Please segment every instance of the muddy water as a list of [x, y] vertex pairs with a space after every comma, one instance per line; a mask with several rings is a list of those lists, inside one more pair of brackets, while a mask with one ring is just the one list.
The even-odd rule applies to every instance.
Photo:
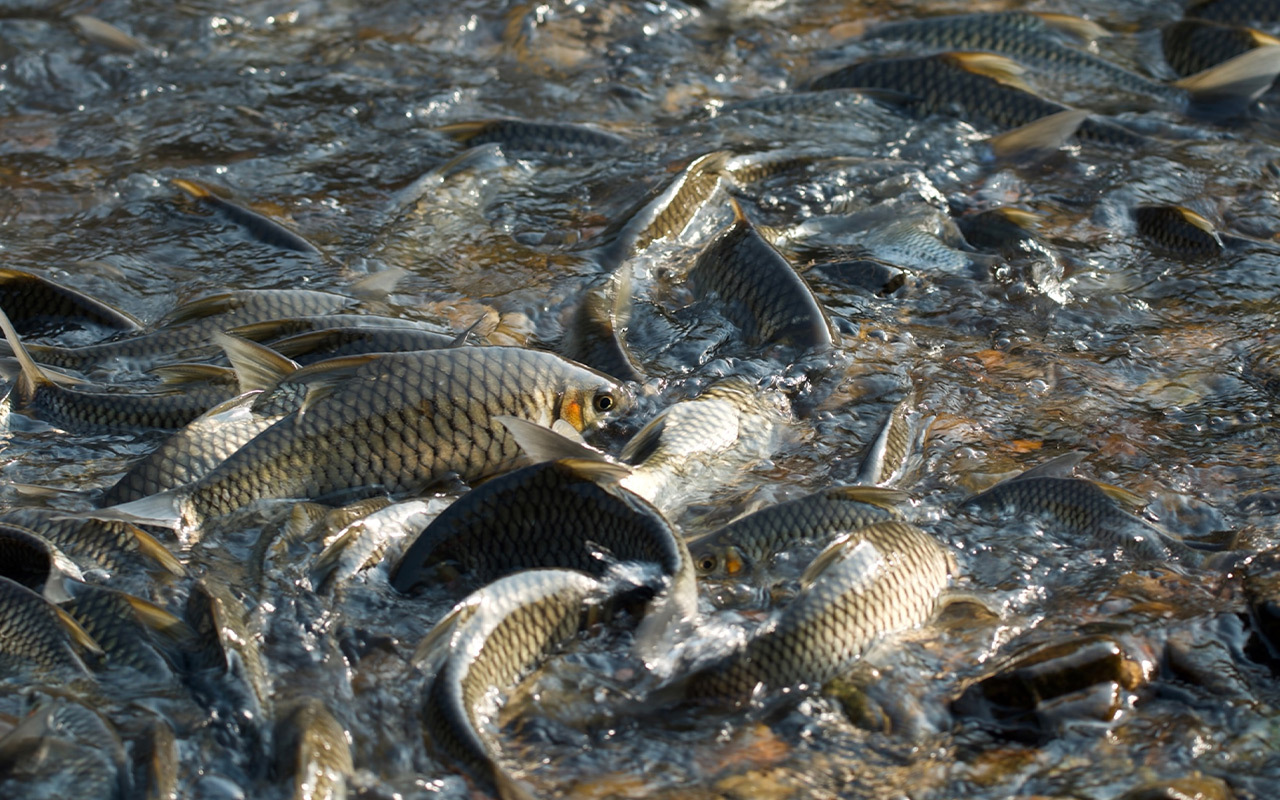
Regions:
[[[691, 536], [746, 510], [852, 479], [879, 425], [904, 396], [928, 429], [899, 485], [914, 497], [909, 515], [956, 554], [956, 587], [970, 597], [924, 628], [885, 640], [848, 679], [797, 700], [734, 713], [677, 708], [646, 715], [635, 704], [649, 684], [620, 630], [591, 629], [511, 698], [503, 713], [504, 763], [547, 797], [1118, 797], [1152, 783], [1210, 797], [1269, 798], [1280, 778], [1277, 663], [1252, 635], [1241, 577], [1250, 555], [1278, 546], [1275, 405], [1280, 143], [1269, 94], [1243, 117], [1213, 123], [1152, 102], [1126, 108], [1109, 86], [1068, 74], [1032, 81], [1064, 103], [1122, 109], [1114, 117], [1152, 139], [1137, 150], [1081, 145], [1024, 164], [994, 160], [983, 128], [951, 114], [918, 118], [864, 97], [786, 114], [733, 105], [781, 93], [872, 51], [855, 38], [877, 21], [972, 9], [972, 4], [561, 2], [518, 4], [102, 2], [91, 13], [137, 39], [124, 50], [81, 32], [66, 8], [6, 1], [0, 11], [0, 245], [4, 266], [39, 272], [153, 322], [182, 298], [228, 288], [316, 288], [349, 295], [368, 273], [404, 270], [376, 311], [461, 331], [477, 321], [490, 342], [555, 347], [575, 303], [599, 271], [591, 239], [690, 159], [716, 149], [823, 157], [735, 190], [752, 220], [779, 231], [843, 336], [834, 353], [762, 358], [709, 303], [691, 303], [680, 275], [731, 214], [722, 196], [681, 238], [638, 259], [632, 345], [647, 373], [637, 411], [598, 440], [614, 450], [661, 407], [726, 374], [742, 374], [790, 392], [799, 420], [774, 457], [705, 490], [672, 520]], [[322, 544], [282, 534], [287, 505], [215, 530], [182, 555], [190, 577], [153, 576], [127, 587], [180, 614], [197, 577], [228, 587], [246, 622], [238, 674], [141, 688], [117, 676], [79, 698], [119, 742], [85, 736], [73, 749], [85, 775], [108, 775], [98, 796], [137, 796], [157, 720], [176, 737], [176, 795], [207, 798], [293, 796], [281, 729], [302, 697], [321, 699], [350, 738], [351, 797], [466, 797], [467, 783], [422, 742], [423, 676], [409, 662], [416, 642], [457, 597], [442, 589], [406, 599], [389, 588], [385, 563], [322, 582], [313, 569]], [[1071, 450], [1089, 453], [1079, 473], [1141, 495], [1148, 518], [1192, 541], [1236, 549], [1198, 565], [1134, 562], [1038, 518], [987, 520], [957, 509], [964, 497], [1020, 470]], [[87, 508], [89, 496], [29, 497], [15, 483], [83, 492], [110, 486], [158, 435], [76, 435], [15, 413], [4, 443], [2, 504]], [[611, 153], [556, 158], [490, 145], [467, 152], [437, 127], [491, 117], [589, 124], [626, 139]], [[926, 248], [884, 233], [905, 219], [935, 232], [963, 215], [1005, 205], [1034, 213], [1042, 254], [1003, 255], [934, 236]], [[1071, 8], [1120, 34], [1096, 45], [1101, 56], [1166, 79], [1154, 26], [1181, 15], [1177, 3], [1081, 3]], [[1213, 256], [1171, 252], [1138, 233], [1132, 210], [1144, 204], [1185, 205], [1237, 240]], [[318, 246], [319, 256], [276, 249], [174, 187], [174, 178], [202, 181], [290, 227]], [[901, 268], [901, 285], [868, 289], [824, 265], [868, 252]], [[713, 651], [742, 636], [754, 617], [713, 610], [708, 585], [705, 624], [689, 647]], [[64, 778], [40, 766], [5, 778], [13, 797], [61, 796]], [[1036, 706], [997, 680], [1038, 662], [1057, 681]], [[4, 713], [18, 716], [53, 691], [16, 678], [5, 681]], [[430, 500], [435, 514], [457, 493]]]

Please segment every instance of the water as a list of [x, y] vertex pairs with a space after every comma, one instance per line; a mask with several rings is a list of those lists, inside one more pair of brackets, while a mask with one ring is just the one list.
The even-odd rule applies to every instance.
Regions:
[[[949, 115], [914, 119], [865, 99], [787, 113], [731, 105], [776, 95], [871, 51], [848, 39], [877, 20], [973, 9], [969, 5], [728, 2], [346, 2], [175, 4], [119, 0], [92, 9], [146, 45], [126, 53], [83, 38], [61, 14], [16, 2], [0, 6], [0, 247], [5, 266], [40, 272], [153, 322], [182, 298], [227, 288], [308, 287], [348, 294], [368, 272], [406, 271], [379, 309], [460, 331], [478, 321], [491, 342], [554, 346], [577, 298], [596, 275], [591, 239], [684, 162], [715, 149], [839, 157], [734, 189], [753, 221], [784, 233], [786, 254], [801, 268], [870, 250], [907, 270], [903, 287], [881, 294], [826, 278], [811, 281], [845, 338], [839, 352], [795, 362], [758, 359], [708, 303], [685, 307], [679, 273], [728, 218], [726, 208], [638, 261], [633, 347], [649, 374], [637, 412], [598, 441], [614, 450], [664, 404], [722, 375], [742, 373], [791, 391], [801, 422], [777, 453], [693, 502], [673, 520], [692, 536], [742, 511], [854, 478], [865, 447], [902, 396], [932, 420], [919, 462], [899, 484], [916, 498], [910, 515], [956, 553], [959, 588], [981, 600], [877, 647], [860, 673], [865, 695], [835, 688], [753, 712], [636, 711], [648, 682], [622, 631], [593, 629], [513, 698], [501, 736], [505, 763], [548, 797], [1114, 797], [1154, 779], [1200, 780], [1221, 796], [1265, 798], [1280, 775], [1277, 682], [1249, 643], [1239, 569], [1126, 563], [1035, 520], [988, 524], [954, 511], [966, 495], [1063, 451], [1088, 451], [1082, 473], [1141, 494], [1152, 518], [1192, 540], [1234, 538], [1244, 554], [1277, 547], [1274, 343], [1269, 351], [1280, 263], [1273, 95], [1243, 119], [1215, 125], [1154, 104], [1117, 117], [1155, 140], [1138, 153], [1080, 145], [1030, 165], [994, 162], [982, 130]], [[406, 599], [389, 590], [383, 561], [318, 594], [309, 576], [327, 540], [283, 539], [279, 523], [254, 517], [221, 528], [184, 556], [191, 574], [230, 586], [252, 640], [238, 658], [262, 663], [264, 697], [233, 677], [129, 704], [123, 694], [89, 698], [136, 757], [149, 719], [165, 717], [179, 739], [179, 797], [290, 796], [290, 776], [272, 771], [275, 716], [300, 692], [320, 697], [350, 734], [355, 767], [349, 794], [367, 798], [465, 796], [465, 782], [423, 744], [419, 712], [425, 678], [409, 664], [415, 643], [457, 598], [440, 591]], [[1142, 675], [1128, 686], [1104, 673], [1073, 698], [1047, 700], [1030, 739], [952, 712], [948, 703], [1033, 645], [1070, 641], [1085, 632], [1111, 637]], [[5, 481], [78, 491], [110, 486], [154, 436], [77, 436], [14, 417], [1, 456]], [[1037, 235], [1062, 266], [1060, 279], [1038, 284], [1029, 261], [987, 267], [991, 255], [885, 240], [877, 208], [922, 220], [1007, 205], [1037, 214]], [[486, 145], [468, 155], [437, 126], [492, 117], [591, 124], [628, 138], [630, 145], [592, 159], [543, 159]], [[1249, 241], [1208, 260], [1161, 252], [1137, 233], [1130, 210], [1144, 203], [1183, 204]], [[317, 257], [275, 249], [173, 187], [175, 177], [201, 181], [290, 226], [324, 251]], [[1117, 31], [1177, 18], [1178, 4], [1081, 2], [1074, 9]], [[1118, 35], [1099, 50], [1136, 70], [1154, 51], [1149, 36]], [[710, 620], [694, 648], [726, 648], [753, 619]], [[152, 580], [151, 599], [180, 614], [192, 579]], [[1113, 101], [1104, 86], [1062, 77], [1063, 102]], [[33, 797], [59, 790], [39, 774], [19, 782]], [[8, 684], [2, 711], [15, 715], [29, 707]], [[40, 502], [5, 486], [5, 507]], [[88, 763], [112, 760], [77, 743]], [[959, 260], [934, 268], [939, 251]]]

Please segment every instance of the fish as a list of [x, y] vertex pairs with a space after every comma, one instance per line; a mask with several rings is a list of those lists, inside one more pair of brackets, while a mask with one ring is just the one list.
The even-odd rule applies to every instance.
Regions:
[[510, 154], [577, 158], [598, 157], [616, 153], [630, 142], [627, 138], [591, 126], [566, 123], [531, 122], [515, 119], [488, 119], [453, 123], [438, 127], [437, 131], [458, 141], [468, 147], [497, 142]]
[[687, 699], [713, 704], [744, 705], [755, 697], [769, 699], [788, 696], [793, 690], [818, 687], [850, 668], [870, 645], [881, 636], [920, 625], [930, 619], [939, 595], [947, 585], [952, 568], [948, 552], [931, 535], [901, 520], [883, 520], [849, 533], [835, 540], [818, 556], [802, 578], [805, 588], [769, 623], [741, 647], [697, 668], [678, 680]]
[[628, 474], [599, 461], [563, 459], [535, 464], [486, 481], [457, 500], [419, 532], [391, 570], [391, 586], [406, 594], [448, 565], [448, 571], [465, 575], [470, 583], [483, 585], [518, 570], [536, 568], [571, 569], [602, 577], [613, 562], [639, 561], [656, 563], [665, 575], [680, 583], [686, 608], [692, 612], [695, 601], [694, 574], [684, 540], [652, 504], [616, 484], [620, 475]]
[[46, 681], [91, 684], [95, 682], [81, 654], [102, 655], [102, 648], [69, 614], [30, 589], [6, 577], [0, 576], [0, 679], [11, 679], [15, 677], [31, 677]]
[[[896, 103], [922, 117], [937, 113], [950, 113], [958, 107], [969, 122], [1006, 129], [1021, 127], [1045, 117], [1072, 109], [1037, 95], [1018, 77], [1026, 68], [1005, 57], [988, 53], [946, 52], [929, 56], [876, 59], [850, 65], [814, 79], [807, 87], [811, 90], [858, 87], [889, 90], [900, 94]], [[1148, 142], [1147, 138], [1115, 124], [1090, 117], [1078, 123], [1075, 135], [1082, 141], [1113, 147], [1140, 148]]]
[[135, 772], [140, 776], [139, 784], [144, 800], [178, 800], [178, 770], [179, 758], [178, 745], [173, 729], [168, 722], [158, 717], [149, 721], [139, 737], [133, 741], [132, 752]]
[[1064, 31], [1086, 41], [1110, 36], [1109, 32], [1090, 21], [1058, 14], [1039, 14], [1021, 11], [956, 14], [891, 22], [874, 27], [863, 38], [871, 40], [892, 40], [916, 43], [937, 51], [986, 51], [1000, 54], [1053, 73], [1068, 73], [1074, 76], [1091, 77], [1123, 91], [1152, 96], [1167, 102], [1177, 102], [1182, 96], [1178, 89], [1130, 71], [1091, 53], [1063, 44], [1059, 35]]
[[766, 507], [738, 519], [689, 543], [691, 556], [700, 578], [712, 580], [743, 579], [754, 577], [759, 569], [764, 568], [775, 554], [808, 543], [824, 546], [840, 536], [899, 516], [898, 507], [907, 499], [904, 494], [895, 490], [861, 486], [839, 486], [829, 488], [792, 500]]
[[626, 382], [639, 382], [645, 379], [626, 341], [626, 333], [631, 321], [632, 303], [631, 271], [623, 267], [597, 280], [584, 293], [567, 325], [559, 348], [563, 355]]
[[134, 332], [142, 330], [144, 324], [134, 316], [83, 293], [54, 282], [40, 275], [13, 268], [0, 267], [0, 308], [7, 314], [17, 330], [24, 335], [42, 334], [53, 335], [72, 328], [93, 328], [116, 332]]
[[79, 34], [91, 42], [105, 46], [122, 53], [132, 53], [149, 50], [146, 46], [136, 38], [128, 34], [111, 24], [90, 15], [77, 14], [70, 17], [70, 21]]
[[784, 257], [755, 230], [736, 200], [731, 199], [735, 220], [702, 250], [686, 276], [686, 283], [695, 296], [704, 299], [714, 296], [725, 317], [741, 329], [745, 340], [752, 345], [786, 345], [805, 350], [832, 348], [839, 339], [827, 313], [804, 280]]
[[288, 776], [293, 788], [292, 797], [296, 800], [343, 800], [347, 795], [347, 784], [354, 772], [350, 735], [325, 704], [316, 698], [304, 698], [282, 715], [275, 732], [277, 775]]
[[51, 699], [41, 698], [34, 710], [0, 741], [0, 797], [44, 798], [78, 796], [97, 798], [115, 798], [125, 796], [129, 784], [123, 744], [115, 727], [106, 715], [63, 697], [56, 696]]
[[123, 364], [138, 370], [161, 364], [170, 364], [216, 354], [217, 346], [212, 340], [213, 334], [230, 328], [271, 319], [333, 313], [349, 309], [357, 300], [337, 294], [312, 290], [235, 290], [208, 294], [182, 304], [161, 319], [154, 330], [89, 345], [70, 347], [26, 343], [27, 349], [36, 362], [85, 372], [100, 366]]
[[83, 559], [93, 566], [113, 573], [141, 565], [151, 568], [159, 567], [174, 575], [185, 575], [185, 567], [164, 545], [149, 534], [130, 523], [86, 518], [53, 508], [19, 507], [0, 513], [0, 524], [20, 527], [34, 532], [75, 559]]
[[1191, 0], [1183, 10], [1184, 17], [1201, 19], [1229, 24], [1264, 23], [1280, 22], [1280, 10], [1272, 0]]
[[371, 326], [359, 326], [328, 329], [302, 333], [270, 341], [270, 348], [303, 366], [334, 358], [384, 352], [402, 352], [431, 349], [440, 349], [458, 345], [459, 337], [418, 327], [398, 326], [377, 327]]
[[1185, 207], [1173, 205], [1143, 205], [1133, 209], [1133, 217], [1140, 235], [1164, 252], [1183, 257], [1206, 257], [1220, 254], [1224, 248], [1223, 238], [1209, 221], [1199, 214]]
[[1120, 507], [1117, 497], [1131, 505], [1143, 505], [1142, 499], [1122, 489], [1102, 485], [1088, 479], [1058, 475], [1054, 469], [1042, 470], [1044, 464], [1035, 471], [1029, 471], [1005, 480], [962, 502], [961, 509], [971, 509], [988, 514], [999, 513], [1023, 515], [1036, 514], [1046, 517], [1083, 545], [1091, 544], [1111, 548], [1129, 557], [1164, 562], [1176, 556], [1192, 561], [1196, 553], [1170, 534]]
[[1068, 75], [1105, 81], [1107, 85], [1128, 93], [1151, 97], [1169, 105], [1187, 110], [1229, 102], [1239, 105], [1256, 99], [1270, 84], [1280, 69], [1280, 57], [1260, 54], [1218, 69], [1196, 70], [1185, 79], [1167, 85], [1130, 71], [1092, 54], [1063, 44], [1049, 34], [1050, 28], [1073, 27], [1086, 31], [1086, 39], [1090, 27], [1105, 34], [1103, 30], [1089, 22], [1056, 15], [1049, 19], [1024, 12], [1005, 12], [964, 14], [890, 23], [874, 29], [868, 36], [918, 42], [943, 50], [988, 51], [1011, 57], [1022, 63], [1038, 66], [1054, 75]]
[[670, 180], [656, 187], [642, 200], [599, 236], [600, 262], [604, 272], [612, 271], [633, 254], [643, 251], [655, 242], [678, 238], [692, 223], [695, 216], [722, 188], [724, 167], [730, 154], [724, 151], [714, 151], [694, 159]]
[[665, 408], [627, 441], [619, 455], [621, 462], [632, 467], [631, 475], [620, 479], [620, 485], [652, 503], [666, 514], [677, 509], [691, 496], [749, 464], [772, 455], [792, 419], [790, 404], [781, 392], [762, 390], [746, 379], [731, 376], [711, 384], [698, 396], [677, 402]]
[[841, 287], [860, 289], [871, 294], [882, 297], [890, 295], [907, 285], [909, 272], [902, 267], [887, 261], [869, 256], [813, 264], [806, 273], [806, 276], [818, 276], [821, 281]]
[[912, 401], [908, 395], [893, 408], [877, 436], [870, 445], [859, 467], [856, 483], [867, 485], [883, 485], [891, 483], [905, 472], [915, 444], [916, 432], [910, 416]]
[[153, 631], [175, 646], [191, 637], [190, 629], [176, 616], [149, 601], [107, 587], [78, 583], [73, 586], [71, 599], [61, 605], [102, 648], [102, 665], [106, 668], [122, 668], [130, 671], [124, 679], [130, 688], [138, 688], [138, 678], [163, 686], [174, 678], [169, 661], [162, 653], [162, 647], [152, 635]]
[[54, 603], [59, 603], [71, 598], [66, 589], [66, 579], [81, 581], [83, 576], [78, 566], [36, 532], [25, 528], [0, 522], [0, 574], [34, 591]]
[[469, 774], [484, 792], [494, 793], [505, 800], [532, 798], [533, 794], [502, 769], [496, 761], [501, 745], [487, 728], [486, 698], [495, 692], [501, 697], [545, 658], [574, 637], [588, 615], [587, 602], [600, 591], [600, 584], [592, 577], [571, 570], [541, 569], [520, 572], [492, 583], [468, 596], [433, 627], [416, 649], [413, 659], [429, 674], [434, 672], [423, 703], [423, 732], [428, 748]]
[[1280, 39], [1250, 28], [1220, 24], [1200, 19], [1184, 19], [1164, 25], [1161, 29], [1161, 43], [1165, 61], [1174, 72], [1185, 77], [1208, 69], [1258, 47], [1280, 45]]
[[309, 386], [303, 407], [284, 416], [194, 483], [107, 509], [110, 515], [194, 532], [207, 519], [220, 517], [257, 500], [292, 497], [317, 498], [356, 491], [394, 493], [423, 488], [451, 476], [468, 482], [515, 467], [521, 453], [514, 439], [490, 419], [495, 413], [518, 416], [549, 425], [559, 420], [581, 433], [622, 412], [630, 403], [630, 395], [611, 378], [550, 353], [506, 347], [463, 347], [443, 350], [384, 354], [355, 359], [350, 369], [328, 370]]
[[243, 228], [255, 239], [267, 245], [308, 255], [322, 255], [321, 250], [312, 243], [275, 220], [219, 196], [206, 186], [191, 180], [176, 178], [170, 182], [196, 200], [216, 209], [237, 225]]
[[423, 500], [409, 500], [377, 508], [341, 527], [315, 559], [310, 574], [312, 585], [322, 593], [364, 568], [379, 562], [393, 540], [404, 537], [411, 531], [418, 532], [431, 520], [433, 511], [431, 504]]
[[0, 310], [0, 327], [20, 366], [16, 382], [18, 408], [31, 413], [51, 425], [79, 432], [133, 431], [140, 428], [173, 429], [181, 427], [231, 396], [235, 377], [217, 368], [189, 367], [180, 375], [169, 374], [169, 382], [184, 381], [182, 387], [159, 392], [112, 391], [113, 387], [90, 383], [43, 368], [30, 355], [7, 316]]

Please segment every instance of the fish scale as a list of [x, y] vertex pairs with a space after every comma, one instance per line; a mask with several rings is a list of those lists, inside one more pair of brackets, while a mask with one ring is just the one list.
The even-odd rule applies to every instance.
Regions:
[[73, 646], [64, 620], [60, 619], [55, 607], [38, 594], [6, 577], [0, 576], [0, 652], [0, 679], [31, 672], [44, 678], [89, 678], [88, 670]]
[[762, 509], [732, 522], [690, 544], [692, 558], [701, 576], [720, 580], [733, 575], [748, 576], [775, 554], [807, 542], [823, 545], [840, 535], [892, 518], [895, 514], [881, 505], [897, 495], [890, 491], [860, 487], [832, 487], [809, 495]]
[[649, 561], [659, 564], [665, 574], [675, 576], [689, 571], [689, 558], [682, 540], [656, 508], [636, 495], [611, 483], [597, 482], [589, 466], [566, 460], [542, 462], [487, 481], [451, 505], [418, 535], [394, 569], [390, 581], [397, 590], [407, 591], [424, 579], [426, 565], [452, 560], [477, 583], [485, 583], [521, 568], [560, 567], [601, 574], [609, 565], [595, 553], [602, 548], [610, 559]]
[[697, 258], [687, 277], [690, 289], [698, 296], [718, 295], [726, 317], [741, 329], [747, 342], [753, 344], [787, 344], [800, 348], [827, 348], [833, 345], [836, 335], [830, 321], [810, 288], [778, 251], [765, 241], [745, 217], [735, 202], [737, 217], [732, 225], [713, 240]]
[[[1066, 106], [1053, 102], [989, 76], [971, 72], [963, 66], [963, 59], [953, 52], [930, 56], [871, 60], [851, 65], [815, 79], [809, 89], [860, 88], [882, 89], [903, 94], [901, 103], [911, 108], [920, 117], [957, 108], [974, 119], [1008, 129], [1022, 126], [1047, 116], [1068, 110]], [[1146, 142], [1143, 137], [1118, 126], [1086, 117], [1075, 134], [1083, 140], [1106, 145], [1136, 147]]]
[[459, 608], [473, 607], [472, 615], [456, 624], [444, 661], [428, 688], [423, 709], [424, 733], [436, 751], [458, 760], [461, 766], [491, 789], [511, 784], [495, 761], [499, 747], [491, 735], [480, 730], [480, 708], [490, 690], [506, 691], [552, 650], [571, 639], [580, 627], [584, 603], [599, 584], [588, 576], [568, 570], [530, 570], [496, 581], [470, 597]]
[[827, 566], [786, 608], [776, 622], [739, 649], [695, 671], [686, 686], [687, 697], [738, 703], [747, 701], [760, 684], [769, 694], [788, 688], [820, 685], [849, 667], [876, 637], [926, 622], [931, 614], [938, 594], [948, 582], [949, 554], [929, 534], [904, 522], [887, 520], [864, 527], [831, 547], [844, 549], [843, 558]]
[[549, 426], [559, 417], [581, 431], [625, 407], [627, 398], [615, 381], [550, 353], [502, 347], [468, 347], [445, 350], [387, 354], [373, 358], [335, 380], [330, 392], [280, 420], [236, 451], [214, 470], [190, 486], [119, 507], [123, 514], [168, 521], [176, 512], [180, 526], [195, 527], [208, 518], [224, 515], [261, 498], [320, 497], [346, 490], [402, 491], [420, 489], [452, 474], [469, 481], [514, 467], [522, 451], [507, 432], [494, 432], [493, 414], [515, 415]]

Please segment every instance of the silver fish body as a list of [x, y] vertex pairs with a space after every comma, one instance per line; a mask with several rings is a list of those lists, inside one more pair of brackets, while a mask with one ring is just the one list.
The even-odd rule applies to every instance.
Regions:
[[505, 797], [519, 796], [519, 792], [506, 789], [514, 784], [496, 763], [500, 744], [483, 726], [485, 696], [494, 691], [505, 693], [547, 655], [570, 640], [580, 628], [586, 602], [600, 584], [584, 574], [565, 570], [529, 570], [498, 580], [470, 596], [438, 625], [453, 625], [452, 630], [434, 630], [427, 638], [448, 634], [447, 642], [436, 642], [443, 660], [427, 691], [423, 708], [424, 734], [435, 751], [453, 760], [474, 777], [485, 791], [497, 791]]
[[687, 283], [694, 294], [700, 298], [715, 295], [725, 316], [741, 329], [749, 344], [783, 344], [802, 349], [831, 347], [838, 337], [826, 313], [808, 285], [785, 258], [759, 234], [738, 208], [738, 218], [702, 251], [687, 275]]
[[148, 513], [158, 502], [160, 515], [177, 515], [180, 527], [193, 530], [204, 520], [226, 514], [262, 498], [318, 498], [338, 492], [419, 490], [451, 475], [470, 481], [514, 467], [521, 455], [517, 443], [491, 416], [506, 414], [548, 425], [560, 418], [582, 432], [625, 407], [629, 396], [608, 377], [549, 353], [502, 347], [468, 347], [443, 350], [380, 355], [346, 374], [318, 399], [314, 388], [304, 408], [289, 414], [240, 448], [209, 474], [168, 497], [162, 494], [139, 501]]
[[621, 485], [653, 503], [666, 512], [679, 507], [689, 495], [727, 478], [728, 473], [772, 454], [791, 418], [789, 403], [781, 393], [761, 390], [741, 378], [727, 378], [712, 385], [696, 397], [676, 403], [666, 408], [628, 441], [620, 455], [622, 461], [635, 466], [632, 474], [621, 481]]
[[733, 704], [745, 703], [758, 691], [769, 697], [782, 690], [818, 686], [849, 668], [877, 637], [922, 624], [931, 616], [937, 596], [948, 582], [949, 562], [947, 551], [926, 532], [900, 521], [887, 520], [859, 529], [823, 552], [831, 561], [764, 631], [748, 641], [745, 646], [693, 672], [685, 685], [686, 697]]
[[808, 543], [824, 546], [841, 535], [855, 532], [870, 525], [894, 518], [897, 514], [890, 508], [898, 493], [855, 487], [833, 487], [799, 498], [767, 507], [732, 522], [690, 543], [690, 551], [700, 577], [712, 579], [747, 578], [766, 565], [775, 554]]

